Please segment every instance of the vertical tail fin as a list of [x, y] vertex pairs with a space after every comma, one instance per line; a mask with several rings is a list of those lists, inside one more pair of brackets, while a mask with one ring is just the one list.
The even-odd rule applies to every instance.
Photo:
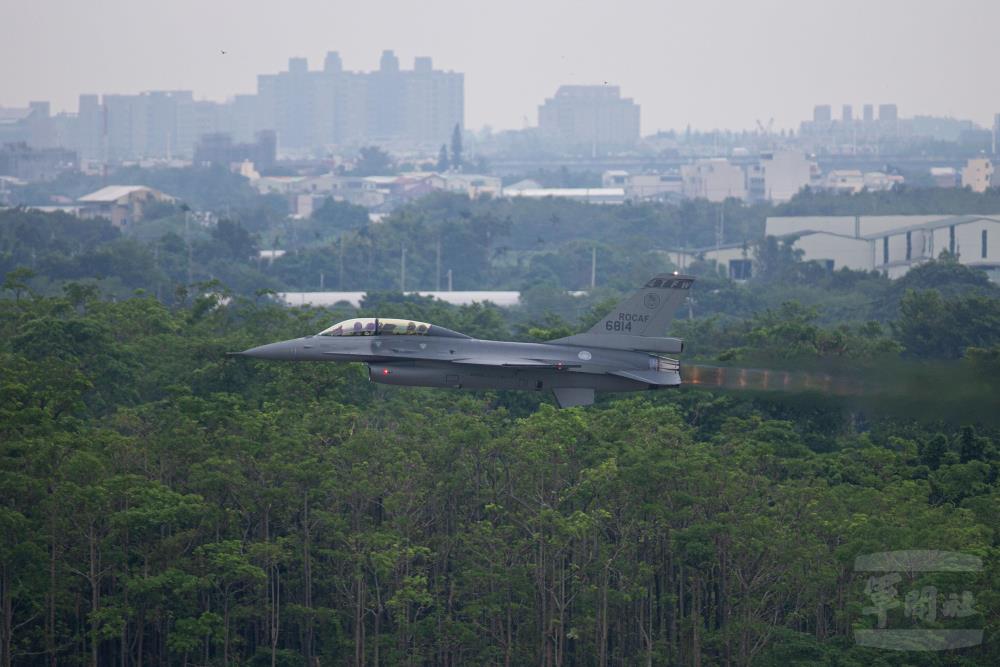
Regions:
[[614, 334], [645, 337], [664, 337], [676, 311], [682, 306], [694, 281], [693, 277], [675, 274], [659, 274], [650, 279], [643, 287], [622, 301], [607, 315], [589, 330], [588, 334]]

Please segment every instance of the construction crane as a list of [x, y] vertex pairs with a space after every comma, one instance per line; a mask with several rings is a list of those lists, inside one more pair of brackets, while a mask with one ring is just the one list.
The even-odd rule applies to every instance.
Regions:
[[773, 131], [774, 121], [773, 117], [769, 119], [766, 128], [763, 124], [758, 118], [756, 121], [757, 127], [759, 133], [765, 136], [770, 137]]

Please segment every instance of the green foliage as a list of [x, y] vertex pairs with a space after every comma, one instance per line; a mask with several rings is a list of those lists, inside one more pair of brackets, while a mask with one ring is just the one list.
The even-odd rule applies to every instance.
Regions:
[[899, 318], [894, 325], [895, 334], [908, 356], [919, 358], [956, 359], [962, 356], [968, 347], [987, 348], [1000, 343], [1000, 298], [975, 295], [967, 296], [943, 297], [939, 291], [928, 290], [920, 292], [909, 291], [903, 296], [900, 306]]
[[[166, 217], [160, 235], [123, 237], [108, 224], [22, 210], [0, 211], [0, 555], [0, 647], [14, 664], [665, 664], [998, 664], [996, 620], [1000, 534], [1000, 441], [995, 410], [1000, 353], [997, 291], [977, 272], [943, 260], [916, 269], [902, 280], [804, 265], [781, 243], [760, 247], [766, 272], [746, 285], [733, 284], [702, 264], [695, 299], [673, 326], [688, 342], [685, 358], [826, 371], [850, 369], [904, 398], [734, 393], [700, 388], [601, 398], [593, 408], [555, 410], [547, 394], [397, 389], [369, 383], [358, 365], [264, 363], [224, 357], [225, 352], [313, 332], [353, 314], [407, 317], [487, 338], [551, 339], [586, 329], [650, 272], [670, 269], [662, 247], [711, 243], [720, 205], [590, 207], [566, 202], [475, 201], [441, 194], [404, 208], [375, 226], [357, 208], [328, 201], [310, 221], [276, 224], [268, 201], [257, 219], [244, 210], [214, 227], [184, 229], [183, 216]], [[984, 570], [967, 581], [940, 579], [941, 591], [960, 585], [976, 594], [969, 625], [986, 628], [985, 643], [956, 654], [888, 653], [855, 645], [853, 627], [870, 627], [863, 579], [852, 571], [855, 556], [886, 549], [950, 549], [983, 557]], [[460, 307], [397, 292], [399, 252], [407, 247], [407, 284], [421, 289], [437, 285], [437, 248], [457, 287], [522, 287], [522, 306], [507, 310], [486, 303]], [[272, 287], [316, 285], [322, 271], [327, 287], [371, 289], [360, 308], [283, 308], [267, 299]], [[766, 209], [727, 202], [727, 230], [738, 242], [759, 232]], [[266, 267], [246, 259], [278, 229], [290, 253]], [[865, 195], [855, 200], [908, 206], [923, 195]], [[594, 247], [598, 258], [598, 288], [583, 296], [566, 292], [586, 286]], [[901, 608], [889, 619], [895, 628], [906, 622]], [[905, 365], [901, 352], [929, 363]]]
[[443, 143], [440, 149], [435, 167], [438, 172], [442, 172], [447, 171], [450, 165], [447, 146]]
[[362, 207], [327, 198], [320, 207], [313, 212], [312, 220], [322, 226], [323, 230], [335, 230], [339, 232], [359, 229], [366, 226], [369, 221], [367, 210]]
[[457, 170], [461, 170], [463, 166], [463, 153], [462, 130], [460, 124], [456, 123], [453, 129], [451, 140], [451, 144], [450, 165]]
[[[235, 296], [226, 306], [206, 297], [172, 309], [147, 296], [109, 302], [88, 285], [70, 284], [62, 296], [0, 300], [0, 593], [10, 597], [13, 663], [31, 665], [90, 654], [98, 664], [139, 661], [169, 664], [299, 664], [365, 661], [526, 665], [549, 649], [564, 656], [605, 656], [609, 663], [724, 664], [873, 664], [873, 654], [853, 644], [852, 623], [865, 623], [863, 584], [851, 571], [854, 555], [887, 549], [936, 548], [979, 554], [991, 563], [1000, 540], [997, 431], [993, 426], [956, 423], [917, 424], [873, 413], [847, 414], [838, 403], [788, 404], [696, 391], [610, 399], [588, 409], [555, 410], [531, 394], [472, 394], [372, 386], [355, 366], [259, 363], [224, 358], [223, 352], [320, 328], [339, 313], [285, 308]], [[751, 357], [793, 353], [814, 358], [894, 354], [880, 327], [823, 329], [814, 309], [788, 304], [734, 327], [715, 321], [708, 336]], [[490, 305], [459, 308], [394, 293], [372, 293], [360, 310], [429, 320], [480, 336], [508, 337], [509, 319]], [[528, 335], [546, 339], [586, 326], [607, 303], [582, 310], [577, 327], [555, 317], [529, 325]], [[974, 581], [976, 624], [989, 617], [996, 574], [990, 566]], [[992, 637], [964, 654], [968, 664], [995, 664], [1000, 654]], [[997, 350], [970, 351], [967, 362], [988, 374]]]
[[392, 172], [393, 163], [392, 158], [387, 152], [375, 145], [362, 147], [352, 170], [351, 174], [357, 176], [365, 176], [386, 175]]

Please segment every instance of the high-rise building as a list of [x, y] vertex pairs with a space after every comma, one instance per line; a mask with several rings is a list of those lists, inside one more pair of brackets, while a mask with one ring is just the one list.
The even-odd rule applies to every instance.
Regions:
[[450, 140], [454, 126], [464, 127], [464, 75], [435, 69], [429, 57], [417, 57], [412, 70], [403, 70], [393, 51], [384, 51], [379, 69], [373, 72], [346, 72], [338, 52], [328, 52], [321, 71], [310, 71], [305, 58], [290, 58], [287, 71], [259, 76], [257, 94], [239, 95], [223, 104], [195, 99], [191, 91], [149, 91], [137, 94], [80, 95], [78, 113], [52, 116], [47, 102], [31, 102], [28, 108], [0, 109], [0, 142], [23, 142], [33, 148], [62, 146], [78, 150], [82, 161], [117, 162], [149, 158], [192, 158], [199, 140], [206, 135], [225, 133], [236, 144], [251, 144], [261, 131], [270, 131], [280, 147], [298, 152], [330, 145], [356, 146], [368, 142], [391, 143], [406, 148], [414, 147], [434, 150]]
[[874, 110], [872, 104], [865, 104], [863, 107], [863, 118], [864, 122], [869, 123], [874, 121]]
[[594, 154], [632, 146], [640, 137], [640, 107], [630, 98], [621, 98], [619, 86], [593, 85], [565, 85], [559, 87], [554, 97], [547, 99], [539, 108], [539, 131], [544, 138], [562, 149], [581, 150]]
[[102, 158], [107, 161], [116, 162], [146, 155], [147, 98], [139, 95], [104, 95], [102, 99], [105, 127], [103, 140], [104, 146]]
[[163, 157], [190, 156], [196, 137], [196, 130], [193, 123], [193, 107], [195, 103], [192, 91], [150, 91], [141, 95], [145, 100], [147, 118], [144, 157]]
[[54, 147], [53, 127], [51, 121], [51, 110], [49, 101], [31, 101], [29, 105], [30, 114], [27, 119], [27, 125], [29, 133], [29, 145], [38, 148], [50, 148]]
[[813, 113], [813, 121], [817, 123], [829, 123], [832, 119], [832, 111], [830, 105], [815, 105]]
[[195, 149], [193, 161], [198, 164], [214, 164], [229, 165], [240, 162], [251, 161], [258, 170], [267, 170], [274, 166], [276, 154], [276, 137], [273, 131], [265, 130], [257, 133], [254, 142], [234, 143], [231, 135], [226, 133], [211, 133], [203, 135], [200, 139]]
[[409, 75], [405, 85], [404, 98], [408, 112], [404, 119], [404, 135], [417, 138], [421, 143], [438, 142], [443, 143], [445, 138], [450, 137], [455, 125], [462, 125], [464, 96], [463, 91], [464, 82], [461, 77], [451, 76], [433, 69], [431, 57], [419, 57], [415, 59], [414, 70]]
[[383, 51], [378, 70], [366, 73], [345, 71], [339, 53], [327, 53], [322, 71], [309, 71], [305, 58], [290, 59], [288, 72], [258, 76], [257, 129], [275, 129], [282, 148], [297, 149], [334, 144], [356, 144], [368, 141], [393, 142], [432, 146], [447, 142], [455, 125], [464, 126], [464, 76], [459, 73], [434, 70], [430, 58], [417, 57], [413, 70], [403, 70], [394, 51]]
[[79, 96], [76, 135], [76, 146], [81, 160], [100, 160], [102, 156], [102, 142], [104, 130], [104, 121], [103, 112], [98, 95], [91, 95], [85, 94]]
[[844, 123], [849, 123], [853, 122], [853, 110], [852, 105], [848, 104], [844, 104], [842, 107], [842, 111], [841, 118]]
[[879, 116], [879, 121], [887, 121], [894, 122], [898, 120], [898, 109], [896, 104], [880, 104], [878, 108]]

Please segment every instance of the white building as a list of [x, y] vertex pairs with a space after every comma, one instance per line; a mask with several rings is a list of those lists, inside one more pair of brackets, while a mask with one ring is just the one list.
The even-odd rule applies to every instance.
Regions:
[[952, 167], [932, 167], [930, 170], [930, 175], [935, 187], [948, 188], [956, 187], [959, 182], [959, 175], [956, 169]]
[[683, 195], [683, 182], [678, 172], [670, 173], [661, 173], [653, 172], [649, 173], [633, 174], [623, 170], [609, 170], [602, 173], [602, 188], [624, 188], [626, 198], [630, 200], [638, 200], [661, 199], [670, 195]]
[[860, 192], [864, 189], [864, 174], [859, 170], [832, 170], [823, 176], [819, 184], [819, 188], [825, 190], [841, 194], [852, 194]]
[[864, 188], [869, 191], [885, 191], [890, 190], [895, 186], [903, 184], [905, 180], [903, 176], [898, 174], [889, 174], [882, 172], [865, 172], [863, 176]]
[[746, 199], [746, 188], [744, 172], [740, 167], [730, 163], [724, 158], [698, 160], [693, 164], [681, 166], [682, 191], [685, 197], [692, 198], [703, 198], [715, 202], [721, 202], [728, 198]]
[[702, 250], [698, 252], [699, 257], [706, 261], [715, 262], [718, 268], [725, 272], [726, 276], [733, 280], [746, 280], [752, 277], [755, 254], [753, 246], [747, 243], [730, 243]]
[[503, 193], [502, 181], [499, 177], [477, 174], [470, 174], [451, 172], [446, 172], [440, 176], [444, 179], [444, 189], [450, 192], [466, 194], [471, 200], [483, 195], [498, 197]]
[[[476, 303], [492, 303], [501, 307], [517, 306], [520, 302], [520, 292], [516, 291], [408, 291], [404, 294], [411, 296], [430, 297], [454, 305], [470, 305]], [[278, 292], [275, 296], [286, 305], [296, 306], [330, 307], [343, 302], [359, 308], [367, 293], [362, 291], [347, 292], [343, 291], [325, 291], [323, 292]]]
[[817, 188], [841, 194], [855, 194], [863, 190], [874, 191], [881, 191], [888, 190], [904, 182], [904, 177], [896, 174], [887, 174], [883, 172], [862, 172], [858, 170], [832, 170], [823, 176], [817, 184]]
[[626, 198], [634, 200], [661, 199], [672, 195], [681, 196], [683, 192], [683, 182], [679, 172], [672, 173], [659, 173], [637, 174], [631, 175], [626, 190]]
[[994, 167], [990, 159], [984, 158], [976, 158], [967, 160], [967, 164], [962, 171], [962, 186], [970, 188], [975, 192], [983, 193], [990, 187], [995, 187], [1000, 184], [996, 182], [994, 175]]
[[660, 251], [662, 255], [680, 271], [685, 271], [693, 263], [699, 261], [714, 262], [721, 273], [734, 280], [746, 280], [752, 277], [753, 267], [756, 261], [755, 249], [752, 243], [740, 242], [702, 248], [673, 249]]
[[602, 187], [608, 188], [615, 187], [625, 188], [628, 184], [630, 175], [628, 171], [622, 170], [608, 170], [602, 173]]
[[514, 189], [507, 188], [503, 191], [505, 197], [513, 198], [517, 197], [531, 199], [543, 199], [549, 197], [596, 204], [623, 204], [626, 198], [624, 189], [620, 188], [536, 188]]
[[1000, 282], [1000, 215], [895, 215], [891, 216], [823, 216], [769, 217], [766, 222], [764, 234], [794, 240], [794, 247], [803, 250], [803, 260], [824, 262], [832, 271], [844, 267], [856, 270], [881, 271], [891, 278], [899, 278], [915, 266], [938, 257], [943, 250], [954, 255], [961, 264], [985, 269], [992, 280]]
[[814, 165], [802, 152], [780, 151], [775, 153], [763, 154], [758, 164], [750, 168], [747, 175], [747, 184], [748, 196], [751, 201], [771, 201], [777, 203], [786, 202], [803, 188], [810, 185]]

